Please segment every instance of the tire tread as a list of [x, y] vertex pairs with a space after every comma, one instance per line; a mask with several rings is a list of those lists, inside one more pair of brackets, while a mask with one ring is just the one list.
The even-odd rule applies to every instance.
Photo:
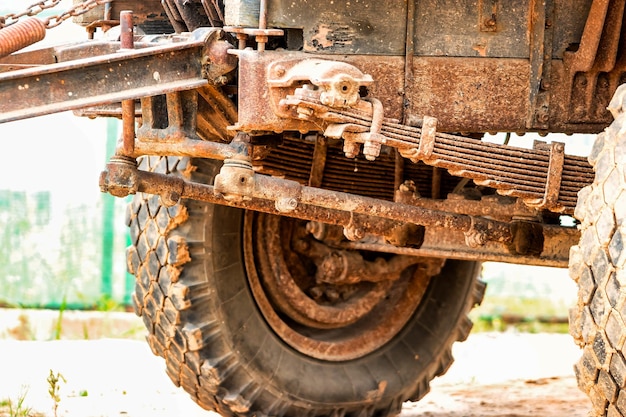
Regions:
[[626, 417], [626, 392], [623, 385], [626, 368], [623, 353], [624, 339], [626, 335], [626, 304], [621, 290], [626, 288], [626, 282], [621, 283], [619, 278], [624, 272], [623, 261], [624, 255], [622, 225], [626, 208], [626, 182], [624, 175], [625, 165], [618, 163], [616, 155], [626, 152], [626, 133], [623, 129], [626, 124], [626, 114], [620, 109], [614, 110], [617, 116], [613, 124], [597, 137], [589, 157], [589, 161], [596, 173], [593, 183], [579, 191], [575, 216], [580, 222], [581, 239], [579, 244], [570, 250], [570, 276], [578, 285], [577, 305], [570, 312], [570, 332], [577, 344], [583, 348], [582, 356], [574, 368], [580, 389], [588, 394], [593, 406], [593, 415], [600, 417]]
[[[130, 226], [133, 245], [127, 251], [128, 271], [136, 275], [135, 311], [143, 320], [148, 330], [147, 341], [153, 353], [165, 359], [167, 374], [176, 386], [182, 386], [200, 406], [210, 410], [216, 410], [225, 417], [263, 415], [280, 417], [290, 415], [317, 417], [385, 417], [399, 414], [405, 399], [416, 401], [428, 393], [430, 379], [446, 372], [453, 360], [451, 347], [454, 342], [466, 339], [473, 325], [466, 314], [483, 300], [486, 285], [476, 279], [454, 330], [443, 342], [441, 350], [431, 365], [427, 376], [410, 384], [411, 390], [384, 402], [352, 410], [341, 408], [312, 409], [309, 404], [296, 399], [297, 392], [288, 394], [273, 391], [271, 387], [253, 381], [246, 367], [230, 349], [228, 339], [217, 316], [212, 312], [211, 289], [208, 284], [195, 281], [193, 268], [200, 268], [207, 260], [201, 249], [195, 249], [204, 239], [203, 222], [212, 214], [196, 202], [188, 201], [166, 209], [160, 205], [157, 197], [139, 193], [128, 208], [127, 222]], [[191, 173], [209, 178], [209, 173], [215, 169], [211, 163], [202, 160], [191, 163], [186, 159], [148, 157], [139, 164], [142, 169], [190, 178]], [[281, 366], [281, 357], [277, 359], [275, 373]], [[236, 302], [237, 294], [231, 299], [222, 303]], [[229, 264], [215, 267], [228, 268]], [[257, 407], [256, 402], [266, 406]], [[253, 406], [261, 409], [252, 410]]]

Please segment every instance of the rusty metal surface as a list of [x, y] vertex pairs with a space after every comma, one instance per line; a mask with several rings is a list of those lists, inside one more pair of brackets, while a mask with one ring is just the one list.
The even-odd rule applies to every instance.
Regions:
[[230, 139], [231, 133], [226, 129], [236, 121], [237, 113], [231, 101], [223, 95], [219, 88], [211, 85], [206, 85], [195, 90], [170, 93], [154, 97], [146, 97], [141, 100], [141, 107], [142, 125], [138, 130], [134, 148], [134, 156], [157, 154], [166, 155], [191, 156], [222, 160], [233, 157], [237, 152], [234, 146], [214, 142], [219, 141], [224, 142]]
[[[134, 151], [133, 156], [138, 157], [142, 155], [189, 156], [221, 160], [232, 158], [238, 153], [237, 146], [207, 140], [225, 140], [227, 136], [226, 128], [231, 122], [230, 117], [237, 117], [233, 109], [226, 106], [225, 100], [218, 95], [218, 90], [212, 86], [205, 86], [198, 90], [194, 90], [170, 93], [163, 96], [149, 97], [141, 99], [141, 107], [142, 125], [138, 130], [134, 145]], [[201, 103], [205, 103], [203, 108], [210, 107], [214, 112], [205, 111], [199, 118], [198, 113]]]
[[284, 341], [295, 349], [314, 358], [332, 361], [341, 361], [359, 358], [377, 349], [397, 334], [404, 326], [422, 299], [432, 275], [436, 275], [443, 262], [438, 261], [438, 268], [431, 261], [428, 265], [405, 269], [403, 275], [394, 281], [386, 280], [377, 284], [365, 283], [350, 285], [316, 285], [305, 267], [309, 259], [297, 251], [302, 242], [295, 247], [290, 246], [291, 237], [299, 232], [298, 223], [288, 219], [247, 213], [244, 224], [244, 256], [251, 290], [262, 313], [271, 327]]
[[439, 122], [439, 130], [447, 132], [526, 131], [526, 115], [529, 110], [530, 67], [527, 59], [506, 59], [423, 57], [416, 57], [413, 64], [414, 82], [407, 93], [409, 105], [407, 112], [414, 116], [427, 115], [437, 118]]
[[[384, 2], [369, 0], [354, 2], [339, 2], [329, 3], [311, 2], [304, 0], [276, 0], [269, 3], [267, 23], [270, 27], [287, 28], [295, 27], [302, 28], [304, 36], [304, 50], [308, 52], [340, 54], [368, 53], [386, 55], [404, 55], [406, 24], [406, 1], [394, 0]], [[257, 26], [259, 22], [249, 22], [249, 26]]]
[[[339, 53], [344, 46], [354, 54], [366, 53], [371, 55], [332, 56], [353, 64], [378, 80], [371, 88], [373, 96], [381, 100], [388, 116], [407, 122], [424, 114], [438, 118], [440, 131], [458, 132], [510, 131], [521, 132], [532, 130], [575, 132], [593, 132], [601, 130], [610, 119], [605, 107], [612, 92], [624, 73], [618, 49], [623, 17], [623, 0], [612, 0], [608, 3], [579, 0], [565, 4], [560, 0], [549, 2], [517, 0], [513, 3], [481, 1], [466, 5], [447, 1], [445, 15], [429, 9], [429, 2], [417, 4], [412, 12], [402, 5], [395, 8], [416, 15], [410, 26], [416, 29], [417, 36], [407, 38], [405, 14], [399, 20], [404, 23], [385, 29], [397, 34], [402, 46], [391, 56], [376, 51], [377, 46], [356, 47], [357, 43], [347, 43], [332, 53]], [[264, 59], [266, 64], [279, 59], [291, 59], [293, 52], [281, 51], [273, 56], [255, 57], [253, 51], [242, 51], [241, 87], [246, 89], [246, 101], [254, 104], [242, 109], [241, 127], [250, 131], [306, 130], [312, 127], [301, 123], [283, 123], [273, 118], [267, 107], [258, 100], [266, 92], [264, 87], [254, 93], [250, 87], [259, 85], [266, 70], [258, 60]], [[268, 26], [290, 27], [308, 20], [319, 26], [332, 21], [322, 19], [325, 7], [315, 4], [316, 12], [306, 17], [307, 3], [298, 11], [290, 2], [268, 1]], [[350, 5], [333, 6], [336, 15], [344, 9], [358, 13], [347, 17], [357, 32], [369, 26], [355, 17], [374, 15], [378, 7], [391, 7], [366, 4], [361, 11]], [[157, 2], [144, 2], [133, 6], [135, 21], [151, 20], [150, 10], [158, 7]], [[210, 3], [196, 1], [184, 3], [204, 16]], [[343, 42], [339, 30], [332, 29], [329, 36], [332, 42]], [[114, 11], [132, 2], [115, 1]], [[577, 52], [566, 52], [566, 48], [572, 49], [583, 39]], [[249, 119], [248, 115], [257, 115], [262, 124]], [[586, 12], [593, 12], [585, 30]], [[362, 32], [370, 42], [374, 32]], [[317, 35], [303, 30], [309, 40]], [[571, 16], [563, 12], [563, 8], [572, 9]], [[278, 14], [284, 22], [272, 21]], [[292, 21], [284, 17], [293, 12]], [[429, 36], [439, 41], [429, 43]], [[260, 30], [253, 27], [240, 30]], [[437, 25], [423, 24], [436, 21]], [[100, 9], [96, 17], [102, 18]]]
[[[432, 169], [422, 163], [416, 164], [407, 162], [400, 182], [410, 182], [414, 190], [410, 197], [410, 204], [417, 205], [427, 204], [431, 208], [437, 208], [444, 211], [491, 217], [510, 221], [512, 211], [517, 212], [517, 216], [528, 217], [537, 216], [538, 212], [511, 198], [492, 196], [477, 197], [477, 200], [468, 200], [459, 195], [452, 194], [461, 180], [453, 177], [445, 171], [441, 173], [440, 192], [443, 197], [449, 197], [446, 201], [432, 201]], [[327, 146], [325, 165], [320, 185], [308, 184], [328, 189], [352, 193], [389, 200], [394, 200], [395, 182], [394, 178], [395, 158], [393, 153], [385, 151], [374, 163], [358, 158], [352, 161], [345, 159], [341, 148], [337, 143]], [[283, 144], [263, 153], [253, 160], [253, 164], [258, 172], [282, 177], [306, 184], [309, 179], [309, 173], [320, 168], [314, 168], [315, 160], [312, 156], [316, 145], [312, 140], [291, 138], [285, 138]], [[578, 169], [568, 162], [565, 178], [568, 188], [579, 179], [584, 169]], [[575, 198], [575, 192], [569, 198]], [[486, 201], [492, 201], [492, 205]]]
[[[119, 155], [130, 156], [134, 153], [135, 131], [135, 124], [136, 112], [134, 99], [126, 99], [121, 102], [122, 119], [123, 123], [122, 128], [122, 143], [121, 150], [116, 153]], [[130, 50], [134, 49], [134, 38], [133, 15], [132, 11], [122, 11], [120, 14], [120, 50]]]
[[533, 0], [531, 3], [531, 12], [529, 18], [529, 25], [528, 29], [529, 37], [529, 64], [530, 69], [529, 80], [529, 110], [527, 118], [527, 128], [546, 129], [549, 119], [548, 109], [549, 107], [549, 95], [545, 91], [546, 83], [542, 83], [543, 78], [549, 76], [551, 59], [550, 52], [552, 47], [553, 31], [553, 25], [549, 23], [553, 17], [552, 3], [541, 0]]
[[[359, 155], [361, 143], [365, 158], [371, 160], [378, 156], [381, 144], [398, 149], [401, 155], [415, 162], [421, 161], [432, 166], [446, 169], [454, 175], [472, 179], [477, 184], [496, 189], [499, 193], [522, 198], [527, 204], [563, 213], [573, 213], [577, 198], [576, 191], [593, 181], [593, 171], [585, 158], [564, 155], [563, 144], [555, 144], [548, 148], [539, 146], [534, 149], [522, 149], [503, 145], [487, 143], [458, 135], [435, 133], [437, 125], [432, 117], [424, 117], [419, 123], [419, 127], [406, 126], [392, 119], [382, 119], [382, 106], [372, 99], [350, 101], [340, 99], [338, 105], [332, 100], [323, 100], [328, 95], [334, 95], [335, 85], [322, 82], [312, 75], [309, 86], [298, 76], [288, 82], [283, 78], [275, 82], [272, 78], [276, 65], [284, 65], [280, 63], [271, 66], [269, 83], [271, 100], [281, 100], [273, 106], [276, 115], [286, 119], [294, 119], [299, 122], [308, 121], [329, 138], [343, 139], [345, 156], [352, 159]], [[344, 91], [356, 91], [370, 83], [369, 79], [364, 83], [364, 78], [345, 76], [342, 82], [351, 84]], [[335, 77], [341, 78], [341, 69], [347, 65], [339, 61]], [[287, 76], [300, 65], [296, 64], [282, 74]], [[578, 175], [569, 175], [561, 177], [562, 172], [573, 172]], [[333, 63], [326, 60], [326, 66], [331, 67]], [[290, 92], [284, 99], [279, 97]]]
[[193, 31], [200, 27], [221, 27], [222, 23], [221, 10], [212, 4], [206, 1], [192, 0], [163, 0], [161, 4], [172, 25], [177, 33]]
[[571, 49], [572, 45], [580, 41], [591, 6], [593, 0], [582, 0], [578, 1], [566, 0], [552, 0], [551, 2], [547, 2], [547, 6], [552, 3], [553, 14], [546, 16], [550, 19], [549, 24], [553, 30], [553, 44], [551, 50], [551, 58], [556, 59], [562, 59], [566, 50]]
[[237, 109], [231, 99], [218, 87], [208, 84], [197, 89], [199, 96], [199, 108], [197, 124], [199, 135], [206, 140], [211, 140], [215, 138], [221, 141], [229, 141], [235, 133], [228, 128], [235, 124], [238, 119]]
[[[45, 65], [111, 54], [115, 53], [120, 47], [119, 42], [96, 40], [85, 42], [86, 41], [65, 44], [13, 54], [0, 59], [0, 72], [5, 72], [19, 69]], [[156, 46], [146, 37], [135, 37], [135, 47], [141, 49]]]
[[416, 1], [415, 44], [416, 55], [427, 56], [441, 56], [523, 58], [529, 58], [529, 39], [527, 35], [527, 26], [530, 19], [531, 9], [529, 0], [479, 0], [471, 2], [463, 2], [434, 0]]
[[623, 81], [626, 73], [626, 61], [623, 57], [623, 41], [626, 30], [624, 20], [625, 0], [593, 0], [590, 6], [589, 14], [577, 49], [563, 52], [563, 61], [555, 64], [551, 82], [560, 88], [552, 93], [554, 97], [551, 101], [558, 103], [552, 111], [555, 127], [563, 125], [596, 125], [598, 130], [611, 121], [611, 116], [606, 108], [614, 92]]
[[[389, 200], [393, 200], [396, 187], [394, 186], [395, 170], [395, 154], [388, 148], [383, 148], [380, 156], [373, 162], [358, 157], [353, 160], [346, 159], [341, 146], [337, 141], [328, 141], [325, 166], [316, 166], [321, 160], [313, 158], [315, 146], [312, 137], [300, 138], [286, 135], [280, 145], [264, 149], [262, 153], [259, 147], [254, 147], [253, 158], [253, 164], [258, 172], [266, 174], [279, 176], [306, 184], [310, 177], [312, 171], [318, 172], [321, 177], [320, 188], [352, 193]], [[433, 197], [431, 193], [431, 168], [421, 163], [417, 164], [407, 163], [398, 185], [407, 180], [413, 181], [419, 191], [419, 195], [426, 197]], [[441, 192], [444, 196], [451, 192], [460, 180], [451, 177], [447, 172], [443, 172], [444, 181]], [[319, 186], [312, 183], [308, 185]]]
[[[371, 312], [374, 307], [382, 300], [392, 284], [391, 279], [382, 279], [385, 283], [376, 287], [345, 304], [341, 308], [337, 308], [337, 299], [333, 300], [335, 305], [318, 303], [315, 299], [323, 296], [318, 292], [324, 290], [317, 278], [312, 279], [312, 275], [302, 265], [306, 263], [316, 265], [316, 277], [330, 271], [317, 256], [312, 258], [310, 248], [313, 243], [321, 251], [332, 252], [323, 243], [305, 240], [296, 240], [299, 232], [301, 239], [303, 234], [297, 223], [285, 221], [277, 216], [260, 216], [256, 219], [257, 231], [246, 230], [246, 233], [254, 233], [256, 237], [254, 241], [258, 271], [265, 287], [269, 290], [270, 298], [282, 311], [301, 324], [318, 329], [340, 328], [352, 324]], [[353, 257], [358, 257], [359, 253], [349, 252]], [[318, 297], [311, 297], [308, 293], [313, 293]], [[398, 271], [396, 280], [402, 271]]]
[[[615, 55], [622, 26], [623, 0], [591, 0], [561, 1], [517, 0], [513, 2], [482, 1], [466, 4], [431, 0], [414, 5], [415, 9], [397, 6], [394, 24], [385, 26], [389, 36], [372, 36], [380, 27], [370, 19], [376, 13], [372, 5], [364, 4], [363, 10], [351, 10], [352, 5], [327, 7], [301, 2], [280, 1], [270, 2], [268, 24], [282, 28], [303, 27], [305, 51], [317, 53], [332, 53], [334, 58], [355, 62], [357, 54], [371, 54], [372, 62], [397, 65], [392, 71], [396, 91], [376, 95], [394, 113], [393, 117], [406, 121], [418, 115], [427, 114], [439, 119], [441, 130], [450, 132], [543, 131], [571, 133], [599, 132], [610, 120], [605, 108], [625, 70], [607, 68]], [[572, 54], [576, 54], [581, 62], [591, 59], [598, 44], [600, 54], [597, 65], [590, 63], [575, 71], [577, 80], [557, 67]], [[388, 43], [381, 47], [375, 43], [360, 45], [359, 32], [371, 25], [372, 32], [367, 34], [368, 38], [386, 39]], [[387, 16], [379, 13], [380, 24], [384, 24]], [[403, 99], [408, 106], [406, 114], [402, 112]], [[409, 25], [405, 23], [409, 14], [414, 16]], [[360, 67], [366, 72], [374, 74], [376, 70]], [[339, 54], [353, 54], [354, 57], [338, 57]], [[407, 29], [416, 34], [407, 38]], [[570, 52], [580, 43], [579, 52]], [[357, 19], [362, 14], [368, 18]]]
[[[130, 10], [133, 12], [133, 20], [135, 25], [139, 25], [144, 32], [148, 34], [159, 34], [171, 32], [171, 26], [164, 10], [161, 6], [161, 0], [144, 0], [140, 1], [132, 0], [116, 0], [111, 3], [109, 15], [117, 19], [121, 11]], [[104, 4], [85, 14], [78, 16], [73, 19], [74, 23], [87, 27], [106, 18]], [[75, 4], [83, 0], [74, 0]]]
[[[453, 58], [415, 57], [412, 67], [413, 82], [405, 93], [408, 107], [403, 111], [404, 60], [400, 57], [364, 56], [332, 56], [336, 60], [352, 64], [366, 74], [370, 74], [376, 82], [369, 87], [370, 95], [382, 101], [387, 117], [408, 120], [426, 115], [438, 118], [439, 131], [454, 132], [505, 131], [526, 131], [526, 117], [530, 110], [528, 102], [530, 73], [527, 60], [466, 58], [462, 60]], [[270, 51], [260, 54], [253, 51], [238, 51], [240, 62], [240, 91], [245, 92], [245, 100], [240, 101], [239, 129], [246, 131], [314, 130], [314, 126], [302, 122], [279, 120], [267, 104], [267, 97], [271, 92], [265, 81], [275, 76], [269, 72], [282, 66], [285, 72], [302, 60], [318, 58], [328, 59], [328, 56], [305, 54], [293, 52], [278, 53]], [[519, 96], [519, 101], [510, 99]]]
[[220, 27], [224, 26], [224, 17], [223, 8], [219, 0], [201, 0], [203, 7], [212, 27]]
[[435, 257], [466, 260], [512, 263], [518, 264], [564, 268], [568, 268], [569, 254], [569, 249], [579, 241], [580, 233], [574, 228], [566, 228], [555, 226], [543, 226], [544, 250], [540, 257], [512, 254], [500, 245], [489, 242], [478, 248], [469, 249], [462, 240], [463, 234], [457, 231], [438, 228], [427, 228], [424, 243], [420, 248], [397, 247], [386, 244], [381, 238], [373, 238], [358, 242], [343, 242], [337, 246], [344, 249], [389, 252], [399, 254], [427, 257]]
[[[333, 60], [350, 63], [375, 80], [368, 88], [370, 95], [383, 103], [386, 117], [402, 120], [409, 124], [425, 115], [437, 118], [439, 132], [525, 132], [540, 129], [554, 132], [587, 133], [600, 131], [607, 123], [605, 108], [611, 93], [609, 88], [595, 99], [596, 106], [603, 109], [599, 117], [589, 114], [583, 123], [568, 122], [569, 100], [562, 95], [569, 89], [562, 61], [539, 62], [540, 50], [532, 62], [528, 59], [427, 57], [416, 56], [410, 66], [412, 82], [404, 89], [405, 65], [403, 57], [354, 55], [332, 56]], [[239, 84], [240, 96], [238, 129], [249, 132], [315, 131], [316, 127], [301, 120], [282, 120], [274, 114], [275, 108], [267, 104], [270, 93], [284, 96], [292, 92], [269, 88], [266, 81], [274, 76], [270, 71], [281, 67], [286, 71], [304, 59], [328, 59], [328, 56], [282, 51], [266, 51], [262, 54], [251, 50], [237, 51], [239, 58]], [[549, 68], [550, 73], [544, 72], [543, 68]]]
[[[257, 27], [232, 30], [258, 37], [259, 51], [239, 50], [239, 110], [219, 88], [231, 80], [223, 75], [235, 67], [234, 57], [226, 53], [231, 46], [222, 43], [209, 50], [194, 41], [148, 47], [125, 53], [113, 53], [114, 43], [30, 53], [0, 61], [0, 68], [12, 69], [0, 75], [0, 120], [11, 120], [99, 103], [110, 103], [124, 99], [125, 139], [119, 155], [133, 157], [144, 154], [181, 155], [233, 161], [241, 149], [216, 142], [228, 142], [237, 130], [254, 134], [285, 133], [282, 144], [242, 168], [288, 178], [274, 179], [250, 173], [248, 188], [231, 188], [233, 180], [241, 177], [241, 170], [223, 178], [217, 190], [228, 196], [230, 204], [340, 224], [353, 239], [375, 230], [374, 220], [386, 219], [384, 225], [409, 223], [429, 226], [427, 230], [451, 228], [459, 245], [444, 249], [425, 243], [421, 249], [397, 248], [443, 254], [453, 252], [475, 259], [466, 244], [499, 247], [486, 250], [486, 258], [512, 259], [501, 243], [515, 241], [508, 207], [494, 214], [481, 201], [459, 204], [429, 201], [419, 196], [397, 196], [396, 189], [412, 181], [414, 172], [425, 173], [422, 161], [434, 167], [413, 186], [433, 198], [448, 194], [454, 183], [443, 169], [506, 195], [522, 198], [537, 211], [526, 207], [522, 217], [536, 217], [539, 210], [572, 213], [578, 190], [592, 180], [592, 170], [584, 159], [565, 155], [559, 145], [527, 151], [485, 143], [461, 135], [444, 132], [523, 131], [538, 129], [548, 131], [583, 132], [599, 130], [609, 118], [604, 105], [626, 72], [626, 59], [622, 58], [624, 0], [574, 0], [572, 10], [592, 10], [583, 31], [579, 15], [563, 29], [554, 19], [563, 19], [563, 1], [479, 1], [466, 5], [445, 1], [449, 15], [438, 28], [423, 23], [437, 21], [437, 15], [426, 11], [430, 2], [393, 5], [415, 19], [395, 15], [397, 26], [382, 27], [391, 17], [383, 16], [378, 23], [357, 22], [358, 16], [375, 14], [377, 8], [391, 6], [368, 3], [370, 10], [356, 10], [354, 5], [340, 4], [333, 11], [355, 11], [340, 18], [319, 13], [306, 16], [303, 4], [271, 0]], [[267, 28], [288, 17], [308, 22], [304, 30], [305, 49], [321, 54], [262, 50], [267, 41]], [[208, 190], [164, 180], [147, 186], [145, 174], [132, 174], [115, 193], [122, 194], [144, 187], [162, 188], [172, 201], [184, 191], [208, 197]], [[342, 71], [328, 73], [340, 64], [318, 60], [332, 54], [362, 54], [335, 56], [339, 60], [360, 70], [357, 77], [338, 79]], [[556, 256], [520, 257], [527, 262], [562, 263], [562, 247]], [[130, 129], [139, 113], [134, 100], [142, 96], [143, 127], [136, 133]], [[362, 43], [382, 30], [390, 34], [385, 45]], [[14, 68], [50, 62], [63, 55], [72, 62], [18, 70]], [[322, 131], [330, 138], [295, 144], [298, 133], [313, 138]], [[342, 139], [351, 160], [336, 156], [337, 141]], [[99, 88], [81, 95], [86, 79]], [[206, 2], [195, 1], [193, 7], [209, 13]], [[359, 180], [350, 179], [349, 171], [363, 171]], [[318, 76], [311, 91], [305, 91], [311, 76]], [[186, 2], [170, 1], [177, 11]], [[376, 163], [368, 166], [361, 156]], [[513, 17], [513, 7], [522, 11]], [[186, 25], [192, 20], [181, 15]]]
[[[420, 249], [396, 247], [392, 245], [376, 243], [376, 245], [362, 246], [364, 242], [352, 242], [350, 247], [361, 249], [419, 256], [477, 260], [486, 260], [534, 265], [554, 266], [565, 267], [569, 256], [569, 248], [579, 240], [579, 232], [573, 228], [543, 226], [544, 245], [543, 252], [536, 256], [528, 256], [510, 253], [505, 245], [497, 242], [487, 241], [478, 248], [468, 248], [465, 242], [466, 234], [461, 230], [456, 230], [448, 225], [434, 225], [427, 227], [425, 240]], [[136, 165], [116, 162], [109, 165], [101, 178], [101, 187], [103, 191], [122, 196], [138, 192], [144, 192], [161, 196], [163, 201], [173, 205], [179, 198], [189, 198], [227, 206], [259, 211], [264, 213], [284, 215], [287, 213], [279, 211], [272, 200], [253, 198], [246, 200], [226, 199], [223, 195], [215, 193], [214, 187], [210, 185], [188, 182], [180, 178], [136, 170]], [[352, 219], [351, 212], [325, 208], [311, 204], [302, 203], [286, 215], [299, 219], [339, 225], [344, 227], [349, 225]], [[490, 213], [498, 204], [486, 199], [480, 209], [477, 202], [467, 202], [475, 205], [476, 216]], [[363, 215], [363, 224], [381, 224], [381, 213], [367, 213]], [[451, 202], [447, 207], [444, 202], [439, 202], [431, 208], [452, 211], [456, 202]], [[426, 199], [421, 203], [430, 208], [432, 201]], [[511, 209], [505, 204], [501, 209], [504, 217], [504, 210]], [[412, 218], [408, 218], [409, 223], [424, 217]], [[466, 211], [460, 204], [456, 210]], [[515, 214], [513, 210], [509, 215]]]
[[[617, 39], [622, 37], [623, 0], [612, 0], [607, 17], [601, 24], [593, 24], [598, 14], [594, 13], [588, 26], [597, 32], [583, 36], [583, 47], [577, 52], [567, 52], [565, 48], [574, 48], [581, 38], [590, 2], [581, 0], [566, 6], [559, 1], [555, 4], [538, 1], [531, 2], [530, 24], [522, 24], [530, 40], [526, 54], [519, 58], [505, 58], [497, 54], [493, 57], [457, 56], [430, 56], [410, 53], [411, 62], [408, 66], [402, 56], [364, 55], [333, 55], [333, 59], [349, 62], [375, 78], [376, 82], [371, 88], [374, 96], [382, 101], [388, 116], [409, 122], [413, 118], [426, 114], [438, 118], [440, 130], [448, 132], [486, 132], [508, 131], [517, 132], [536, 131], [574, 133], [592, 133], [600, 131], [611, 121], [606, 108], [608, 101], [625, 74], [625, 63], [621, 63]], [[250, 93], [249, 110], [242, 105], [242, 129], [274, 131], [311, 129], [301, 124], [285, 124], [273, 118], [266, 106], [260, 104], [266, 92], [264, 87], [259, 91]], [[284, 60], [289, 67], [289, 60], [298, 59], [298, 53], [282, 51], [279, 55], [256, 56], [254, 51], [241, 51], [242, 90], [249, 91], [248, 86], [258, 86], [270, 76], [263, 64]], [[572, 56], [581, 57], [591, 49], [586, 44], [597, 42], [598, 57], [595, 65], [582, 66], [582, 71], [567, 69]], [[563, 6], [573, 10], [571, 18], [563, 13]], [[328, 58], [328, 55], [307, 54], [312, 58]], [[512, 14], [500, 4], [500, 13]], [[247, 114], [255, 115], [260, 113], [257, 120], [249, 119]]]
[[[462, 231], [467, 234], [479, 233], [482, 240], [491, 240], [503, 243], [509, 242], [513, 239], [510, 224], [489, 219], [445, 212], [338, 192], [334, 192], [301, 185], [296, 182], [255, 174], [240, 182], [236, 176], [232, 176], [233, 181], [223, 183], [222, 194], [228, 193], [224, 197], [227, 201], [240, 202], [253, 199], [270, 200], [277, 206], [271, 212], [292, 215], [299, 205], [310, 206], [331, 210], [327, 215], [336, 210], [373, 218], [381, 218], [406, 223], [412, 223], [429, 227], [447, 227]], [[140, 191], [161, 194], [160, 186], [168, 187], [173, 187], [176, 194], [204, 200], [208, 198], [206, 194], [216, 192], [212, 186], [179, 182], [174, 179], [165, 179], [157, 180], [159, 187], [142, 180], [151, 177], [156, 179], [161, 177], [131, 169], [125, 165], [110, 164], [108, 170], [102, 175], [101, 182], [103, 191], [107, 191], [116, 184], [116, 179], [119, 173], [125, 178], [134, 178], [124, 182], [136, 184], [130, 189], [135, 192]], [[295, 201], [287, 210], [281, 209], [276, 203], [284, 200]], [[228, 178], [228, 169], [240, 167], [230, 166], [220, 172]], [[188, 195], [195, 189], [200, 194], [196, 196]], [[250, 181], [255, 181], [251, 186]], [[185, 192], [184, 187], [189, 187]]]
[[[189, 41], [134, 50], [50, 65], [40, 68], [29, 68], [0, 74], [0, 122], [4, 122], [84, 107], [92, 105], [108, 103], [202, 86], [207, 82], [202, 76], [202, 65], [201, 60], [204, 44], [203, 39]], [[86, 83], [90, 88], [85, 89]]]
[[38, 65], [43, 65], [52, 64], [57, 62], [56, 57], [57, 48], [53, 47], [49, 47], [17, 54], [13, 54], [3, 58], [0, 58], [0, 73], [14, 70], [27, 68]]

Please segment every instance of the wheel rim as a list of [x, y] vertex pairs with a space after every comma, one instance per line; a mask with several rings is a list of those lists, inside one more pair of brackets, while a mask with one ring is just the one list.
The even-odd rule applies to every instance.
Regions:
[[269, 326], [286, 343], [299, 352], [318, 359], [333, 361], [341, 361], [359, 358], [373, 352], [390, 341], [400, 332], [411, 317], [422, 300], [433, 273], [431, 268], [413, 261], [414, 265], [404, 268], [396, 280], [384, 279], [378, 282], [361, 282], [349, 285], [321, 285], [315, 281], [315, 263], [297, 248], [310, 242], [310, 238], [305, 238], [305, 222], [288, 218], [248, 212], [244, 222], [244, 256], [249, 284], [256, 303]]

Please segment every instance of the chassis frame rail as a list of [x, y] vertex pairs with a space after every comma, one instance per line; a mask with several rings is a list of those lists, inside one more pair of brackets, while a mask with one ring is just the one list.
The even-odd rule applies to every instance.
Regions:
[[[542, 248], [540, 256], [511, 253], [506, 245], [516, 239], [517, 230], [509, 223], [428, 208], [395, 203], [344, 193], [332, 192], [302, 185], [292, 181], [254, 174], [245, 181], [244, 189], [252, 185], [247, 197], [239, 199], [242, 183], [241, 178], [246, 176], [239, 167], [229, 167], [228, 159], [220, 174], [237, 179], [234, 190], [224, 190], [223, 180], [216, 179], [216, 186], [189, 181], [177, 177], [138, 170], [133, 157], [112, 157], [100, 179], [101, 190], [120, 197], [139, 192], [160, 195], [164, 204], [175, 205], [182, 197], [216, 204], [337, 225], [349, 230], [360, 239], [368, 232], [379, 233], [376, 229], [392, 226], [391, 222], [409, 223], [426, 225], [426, 239], [420, 249], [401, 247], [378, 243], [351, 242], [346, 244], [359, 249], [383, 251], [416, 256], [452, 257], [459, 259], [471, 258], [476, 260], [517, 263], [522, 262], [529, 265], [567, 267], [569, 247], [579, 240], [579, 232], [574, 228], [542, 226]], [[445, 241], [441, 241], [441, 236], [449, 236]]]
[[[208, 82], [203, 76], [202, 59], [205, 47], [205, 39], [213, 30], [202, 29], [190, 34], [187, 39], [167, 44], [143, 44], [141, 49], [108, 48], [104, 55], [61, 62], [0, 73], [0, 123], [93, 106], [200, 87]], [[98, 49], [98, 44], [94, 43], [93, 52], [85, 56], [93, 55]], [[13, 56], [11, 62], [19, 62], [19, 56]], [[82, 48], [88, 48], [90, 43], [86, 43]], [[121, 46], [116, 41], [113, 45]]]

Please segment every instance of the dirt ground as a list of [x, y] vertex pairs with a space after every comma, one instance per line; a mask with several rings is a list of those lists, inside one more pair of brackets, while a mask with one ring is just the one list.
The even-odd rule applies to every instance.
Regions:
[[564, 376], [526, 380], [512, 380], [497, 384], [441, 385], [433, 388], [432, 392], [423, 400], [418, 403], [407, 403], [404, 407], [401, 417], [541, 417], [587, 417], [590, 409], [590, 404], [587, 398], [577, 388], [575, 378], [571, 376]]
[[587, 417], [591, 406], [589, 400], [577, 387], [572, 366], [579, 356], [579, 351], [568, 334], [485, 333], [471, 334], [467, 341], [454, 346], [455, 362], [446, 375], [433, 381], [431, 385], [431, 391], [421, 402], [405, 404], [401, 417], [574, 417]]
[[[31, 409], [31, 415], [52, 417], [54, 403], [48, 393], [49, 385], [46, 380], [51, 370], [64, 376], [66, 382], [59, 383], [58, 417], [116, 417], [120, 416], [185, 417], [218, 416], [198, 408], [185, 393], [173, 386], [165, 374], [163, 361], [153, 356], [146, 343], [140, 340], [107, 338], [90, 340], [14, 340], [2, 331], [2, 323], [11, 324], [7, 311], [0, 311], [0, 356], [0, 416], [7, 415], [6, 399], [16, 400], [25, 392], [24, 405]], [[588, 400], [577, 389], [571, 366], [580, 354], [568, 334], [525, 334], [508, 332], [471, 334], [467, 341], [454, 347], [455, 362], [446, 375], [433, 381], [431, 392], [421, 402], [405, 404], [401, 417], [585, 417], [590, 407]], [[139, 322], [132, 314], [115, 316], [117, 324], [107, 321], [117, 333], [128, 334], [127, 325], [135, 334]], [[97, 319], [90, 315], [88, 323], [98, 323]], [[93, 335], [96, 331], [91, 329], [86, 333]]]

